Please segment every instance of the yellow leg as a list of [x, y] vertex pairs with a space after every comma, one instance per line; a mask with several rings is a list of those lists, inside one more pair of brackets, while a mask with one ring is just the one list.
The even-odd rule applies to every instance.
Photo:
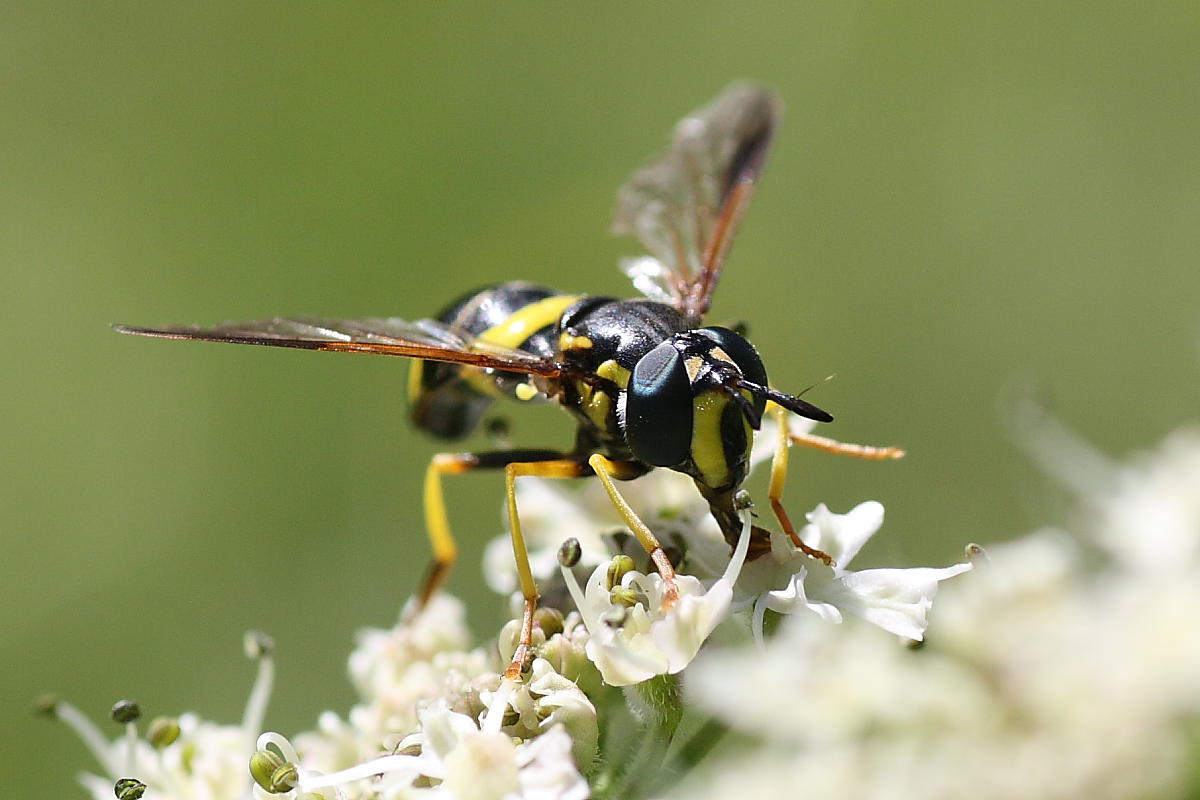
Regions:
[[424, 502], [426, 525], [432, 551], [432, 560], [419, 589], [416, 611], [425, 608], [434, 593], [440, 588], [457, 558], [457, 547], [450, 529], [445, 504], [441, 481], [441, 476], [445, 474], [461, 474], [474, 468], [469, 454], [456, 454], [443, 453], [434, 456], [427, 470], [424, 485]]
[[902, 449], [897, 447], [882, 447], [841, 442], [833, 439], [810, 434], [788, 435], [792, 443], [812, 448], [827, 453], [849, 456], [866, 460], [886, 460], [903, 458], [907, 453]]
[[768, 495], [771, 507], [781, 526], [794, 545], [811, 557], [819, 559], [829, 565], [833, 565], [833, 560], [829, 555], [805, 544], [798, 535], [782, 503], [782, 496], [785, 485], [788, 465], [789, 437], [787, 426], [788, 411], [772, 403], [768, 410], [776, 416], [779, 432], [772, 461]]
[[443, 453], [434, 456], [427, 469], [424, 486], [424, 505], [427, 531], [432, 548], [432, 561], [420, 586], [414, 611], [420, 612], [444, 582], [457, 558], [457, 547], [449, 525], [441, 482], [442, 475], [455, 475], [481, 469], [497, 469], [518, 461], [539, 461], [560, 459], [564, 457], [559, 451], [541, 450], [508, 450], [485, 453]]
[[566, 458], [548, 461], [509, 463], [505, 469], [506, 484], [505, 488], [513, 550], [518, 574], [518, 580], [524, 603], [520, 636], [510, 664], [505, 673], [507, 679], [518, 680], [531, 649], [534, 615], [538, 598], [537, 588], [528, 559], [528, 553], [520, 523], [515, 491], [515, 481], [517, 477], [530, 475], [546, 478], [576, 478], [586, 474], [586, 469], [581, 461]]
[[674, 603], [678, 596], [674, 568], [658, 540], [620, 493], [615, 484], [614, 478], [620, 479], [630, 472], [621, 462], [615, 462], [599, 454], [593, 454], [587, 461], [601, 481], [611, 501], [631, 531], [646, 551], [666, 584], [663, 604], [668, 607]]
[[902, 458], [906, 451], [896, 447], [880, 447], [840, 442], [829, 438], [808, 434], [790, 434], [787, 428], [788, 411], [773, 403], [769, 406], [769, 413], [775, 414], [779, 432], [772, 464], [769, 488], [769, 498], [772, 509], [784, 530], [795, 545], [807, 554], [832, 565], [832, 559], [825, 553], [803, 543], [795, 529], [782, 504], [782, 497], [787, 473], [789, 445], [793, 443], [833, 454], [845, 455], [868, 460], [886, 460]]

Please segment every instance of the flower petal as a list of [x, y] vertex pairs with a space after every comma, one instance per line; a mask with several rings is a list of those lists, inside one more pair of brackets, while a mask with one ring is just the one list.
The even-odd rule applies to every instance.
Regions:
[[965, 563], [943, 568], [877, 569], [846, 573], [824, 587], [821, 593], [823, 599], [884, 629], [903, 637], [920, 641], [927, 626], [927, 612], [936, 593], [938, 582], [970, 570], [973, 565]]
[[800, 533], [800, 537], [806, 544], [830, 555], [839, 569], [844, 569], [864, 545], [882, 526], [884, 519], [884, 507], [876, 501], [866, 501], [844, 514], [834, 514], [822, 503], [806, 515], [809, 522]]

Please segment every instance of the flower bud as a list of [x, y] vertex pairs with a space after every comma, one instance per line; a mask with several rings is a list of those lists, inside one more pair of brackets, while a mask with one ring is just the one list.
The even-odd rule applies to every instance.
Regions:
[[557, 609], [550, 607], [539, 607], [535, 613], [535, 623], [540, 628], [547, 639], [564, 630], [564, 618], [562, 613]]
[[249, 759], [249, 770], [255, 782], [266, 791], [274, 793], [276, 791], [272, 787], [272, 778], [277, 770], [286, 764], [282, 756], [270, 749], [259, 749]]
[[606, 589], [611, 590], [616, 586], [620, 585], [622, 578], [628, 573], [634, 570], [635, 566], [632, 558], [626, 555], [618, 555], [613, 557], [608, 567], [606, 574]]
[[299, 780], [298, 769], [296, 765], [292, 763], [285, 763], [276, 769], [271, 777], [268, 791], [274, 793], [285, 793], [290, 791], [295, 788]]
[[582, 555], [582, 550], [578, 539], [572, 537], [564, 541], [560, 547], [558, 553], [558, 559], [561, 566], [569, 568], [574, 566], [579, 563]]
[[139, 800], [145, 793], [147, 785], [134, 778], [121, 778], [116, 781], [114, 787], [114, 795], [120, 800]]
[[618, 586], [611, 590], [610, 597], [613, 603], [626, 608], [631, 608], [639, 604], [644, 606], [648, 604], [648, 599], [644, 592], [636, 589]]
[[181, 731], [179, 724], [175, 719], [166, 717], [158, 717], [151, 722], [147, 734], [147, 739], [154, 749], [161, 750], [173, 743], [179, 738]]
[[141, 717], [141, 710], [136, 700], [130, 699], [123, 699], [115, 703], [112, 707], [110, 712], [110, 716], [113, 721], [122, 724], [134, 722]]
[[263, 632], [256, 630], [250, 630], [245, 633], [243, 640], [244, 651], [247, 657], [255, 660], [272, 655], [275, 645], [273, 639]]
[[44, 694], [36, 698], [33, 703], [33, 708], [36, 713], [48, 716], [55, 716], [57, 711], [57, 707], [61, 699], [57, 694]]

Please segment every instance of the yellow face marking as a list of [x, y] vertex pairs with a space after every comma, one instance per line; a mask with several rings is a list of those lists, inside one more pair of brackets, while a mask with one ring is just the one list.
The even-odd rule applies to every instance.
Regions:
[[693, 400], [694, 419], [691, 448], [691, 456], [705, 484], [713, 487], [722, 486], [728, 481], [729, 473], [721, 433], [721, 418], [728, 399], [724, 394], [714, 391], [704, 391]]
[[623, 390], [627, 389], [631, 375], [630, 371], [625, 368], [613, 359], [609, 359], [598, 366], [596, 370], [596, 374], [616, 384]]
[[530, 304], [516, 311], [501, 323], [483, 332], [478, 338], [482, 341], [508, 347], [517, 347], [537, 331], [558, 322], [567, 308], [578, 300], [580, 296], [569, 296], [563, 295], [548, 297]]
[[704, 363], [703, 357], [698, 356], [692, 356], [685, 359], [685, 368], [690, 382], [694, 383], [699, 372]]
[[560, 338], [560, 348], [562, 351], [575, 350], [584, 350], [591, 349], [594, 344], [590, 337], [579, 335], [573, 335], [565, 331]]

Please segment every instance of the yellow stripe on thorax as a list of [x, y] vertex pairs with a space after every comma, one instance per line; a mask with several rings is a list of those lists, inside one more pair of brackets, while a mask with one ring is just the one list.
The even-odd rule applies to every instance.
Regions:
[[594, 342], [587, 336], [573, 334], [568, 331], [565, 331], [560, 335], [559, 346], [562, 351], [577, 350], [586, 350], [590, 349], [594, 346]]

